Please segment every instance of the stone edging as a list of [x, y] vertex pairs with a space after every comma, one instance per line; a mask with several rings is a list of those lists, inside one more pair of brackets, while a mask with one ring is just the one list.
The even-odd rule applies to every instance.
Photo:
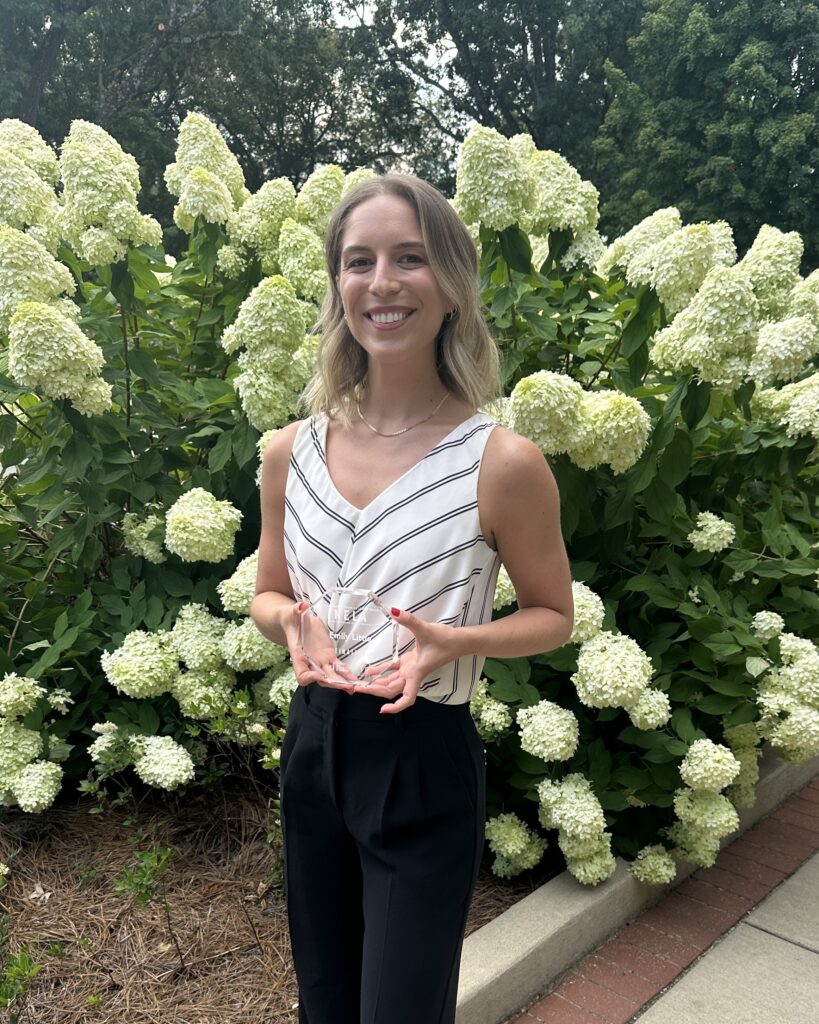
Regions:
[[[462, 953], [456, 1024], [498, 1024], [532, 1001], [550, 985], [551, 981], [633, 918], [659, 900], [697, 869], [691, 862], [678, 860], [678, 877], [671, 886], [646, 886], [636, 881], [620, 857], [615, 872], [607, 881], [595, 887], [582, 886], [565, 871], [466, 938]], [[819, 756], [799, 766], [780, 763], [767, 745], [761, 762], [756, 805], [740, 812], [740, 829], [725, 839], [725, 846], [819, 773]]]

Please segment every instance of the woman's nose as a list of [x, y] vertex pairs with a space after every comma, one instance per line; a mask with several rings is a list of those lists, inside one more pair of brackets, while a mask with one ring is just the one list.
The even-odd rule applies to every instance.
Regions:
[[384, 294], [393, 292], [400, 289], [400, 285], [396, 278], [391, 264], [389, 260], [377, 260], [375, 266], [370, 288], [375, 294]]

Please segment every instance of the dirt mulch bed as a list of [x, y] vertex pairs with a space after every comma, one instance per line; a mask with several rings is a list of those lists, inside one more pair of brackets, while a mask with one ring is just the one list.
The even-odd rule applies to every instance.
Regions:
[[[295, 1024], [298, 993], [291, 958], [284, 896], [275, 881], [281, 869], [279, 857], [267, 842], [272, 810], [258, 797], [221, 782], [180, 802], [150, 791], [141, 797], [137, 808], [115, 808], [101, 815], [89, 815], [90, 802], [55, 808], [36, 816], [10, 811], [0, 823], [0, 859], [12, 868], [0, 897], [0, 978], [4, 973], [3, 935], [6, 953], [17, 954], [24, 945], [41, 969], [12, 1008], [22, 1024]], [[470, 909], [467, 935], [501, 913], [557, 872], [552, 863], [509, 881], [494, 877], [485, 859]], [[174, 852], [150, 902], [140, 903], [130, 894], [116, 895], [114, 885], [137, 866], [136, 852], [169, 847]]]

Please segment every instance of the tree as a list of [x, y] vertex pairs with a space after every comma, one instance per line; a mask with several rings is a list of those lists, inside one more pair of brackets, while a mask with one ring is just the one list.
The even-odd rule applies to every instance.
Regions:
[[[605, 57], [627, 57], [626, 39], [638, 26], [644, 5], [642, 0], [596, 0], [579, 3], [568, 0], [512, 0], [504, 3], [439, 0], [432, 4], [418, 0], [377, 0], [372, 27], [385, 61], [403, 70], [410, 80], [426, 83], [428, 98], [437, 97], [454, 116], [475, 121], [509, 136], [523, 132], [530, 134], [539, 147], [556, 149], [585, 173], [591, 160], [591, 142], [606, 110], [602, 66]], [[351, 13], [357, 6], [348, 0], [341, 5]]]
[[98, 123], [115, 134], [127, 151], [140, 153], [142, 181], [147, 206], [168, 224], [173, 206], [162, 180], [163, 169], [173, 158], [174, 137], [188, 110], [202, 110], [218, 124], [243, 166], [249, 188], [254, 190], [271, 177], [285, 176], [298, 186], [317, 165], [335, 162], [347, 168], [370, 165], [381, 171], [412, 163], [433, 180], [445, 181], [452, 155], [440, 143], [440, 127], [416, 104], [417, 89], [395, 68], [380, 61], [372, 34], [364, 28], [337, 25], [333, 5], [325, 0], [304, 3], [291, 0], [149, 0], [137, 6], [119, 0], [0, 0], [4, 26], [0, 38], [4, 73], [0, 94], [0, 116], [18, 117], [33, 124], [55, 146], [77, 117]]
[[815, 202], [816, 162], [819, 155], [819, 94], [816, 89], [819, 48], [819, 7], [808, 0], [763, 0], [753, 5], [744, 0], [706, 0], [692, 5], [682, 0], [650, 0], [638, 34], [629, 41], [629, 60], [620, 66], [613, 58], [604, 65], [612, 99], [594, 146], [595, 166], [592, 176], [604, 197], [602, 215], [604, 228], [614, 235], [658, 207], [675, 204], [686, 221], [723, 218], [732, 223], [739, 248], [748, 247], [761, 223], [767, 222], [783, 230], [798, 229], [805, 239], [804, 266], [813, 267], [819, 262], [818, 213]]

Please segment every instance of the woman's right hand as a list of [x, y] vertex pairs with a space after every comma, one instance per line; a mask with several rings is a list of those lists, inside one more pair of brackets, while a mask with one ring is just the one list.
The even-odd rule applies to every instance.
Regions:
[[[282, 615], [281, 624], [286, 637], [292, 663], [298, 684], [303, 687], [312, 682], [318, 682], [320, 686], [344, 690], [349, 693], [356, 689], [357, 677], [338, 662], [336, 650], [323, 620], [309, 611], [309, 605], [305, 600], [295, 604]], [[304, 647], [301, 640], [301, 626], [304, 618]]]

